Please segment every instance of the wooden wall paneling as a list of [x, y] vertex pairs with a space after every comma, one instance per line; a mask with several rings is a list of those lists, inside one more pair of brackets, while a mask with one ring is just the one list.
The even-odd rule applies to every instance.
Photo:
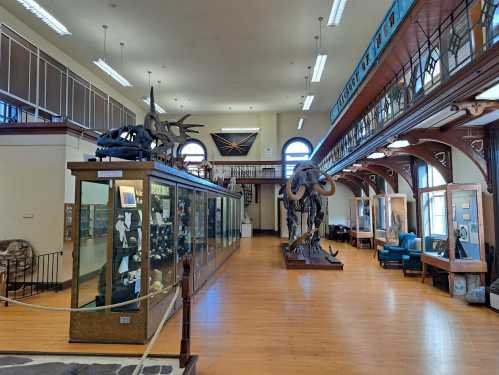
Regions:
[[9, 46], [10, 40], [3, 32], [0, 36], [0, 89], [6, 92], [8, 91], [8, 73], [10, 56], [9, 51]]
[[44, 108], [56, 114], [61, 113], [61, 87], [63, 83], [63, 78], [60, 70], [51, 64], [46, 62], [46, 102]]
[[46, 74], [46, 61], [40, 57], [39, 62], [38, 86], [39, 96], [39, 107], [44, 108], [46, 108], [46, 78], [45, 80]]
[[15, 41], [11, 39], [10, 52], [10, 68], [9, 73], [10, 85], [9, 92], [14, 95], [27, 101], [29, 101], [29, 82], [30, 60], [30, 52], [26, 48]]
[[37, 54], [30, 52], [30, 62], [29, 67], [30, 65], [29, 84], [29, 101], [36, 104], [37, 100], [36, 101], [37, 81], [37, 67], [38, 61]]

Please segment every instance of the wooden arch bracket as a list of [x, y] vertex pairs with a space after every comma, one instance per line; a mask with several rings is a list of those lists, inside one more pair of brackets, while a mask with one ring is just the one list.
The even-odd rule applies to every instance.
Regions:
[[384, 166], [365, 163], [358, 169], [368, 173], [370, 178], [374, 175], [376, 175], [384, 179], [391, 187], [394, 193], [398, 193], [398, 174], [393, 169], [384, 167]]
[[466, 127], [452, 128], [446, 131], [442, 131], [438, 129], [415, 129], [403, 136], [412, 143], [419, 143], [425, 146], [429, 141], [442, 143], [442, 144], [454, 147], [464, 153], [478, 168], [490, 186], [490, 180], [487, 167], [486, 142], [486, 135], [484, 127], [475, 126], [473, 127]]
[[344, 185], [349, 188], [352, 193], [355, 197], [360, 197], [361, 195], [361, 187], [357, 183], [345, 178], [340, 176], [335, 179], [336, 182]]
[[350, 183], [357, 187], [357, 192], [358, 190], [359, 194], [355, 196], [361, 196], [361, 191], [363, 191], [367, 197], [368, 195], [369, 197], [369, 187], [368, 183], [362, 180], [361, 178], [355, 177], [353, 175], [342, 172], [340, 175], [342, 179], [350, 181]]
[[378, 187], [374, 178], [374, 181], [370, 176], [370, 175], [361, 171], [358, 171], [354, 172], [348, 172], [344, 175], [354, 178], [358, 179], [364, 186], [367, 186], [367, 194], [365, 195], [369, 196], [369, 187], [370, 187], [374, 190], [376, 194], [380, 194], [381, 192]]
[[451, 147], [442, 143], [431, 141], [409, 146], [392, 152], [388, 151], [386, 152], [395, 155], [413, 155], [433, 166], [438, 170], [446, 182], [450, 184], [453, 180], [452, 169], [452, 158]]
[[[413, 193], [415, 192], [412, 174], [411, 159], [409, 155], [395, 155], [384, 159], [368, 160], [363, 163], [363, 168], [374, 168], [373, 171], [379, 167], [385, 170], [390, 170], [395, 172], [401, 176], [407, 183], [411, 189]], [[397, 182], [397, 192], [398, 190], [398, 180]]]

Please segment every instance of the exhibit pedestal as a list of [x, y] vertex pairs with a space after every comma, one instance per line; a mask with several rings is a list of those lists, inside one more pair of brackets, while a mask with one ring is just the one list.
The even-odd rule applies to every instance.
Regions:
[[251, 238], [252, 236], [252, 225], [251, 223], [247, 224], [248, 223], [242, 223], [241, 228], [241, 237], [244, 238]]
[[283, 243], [281, 247], [282, 252], [285, 264], [287, 269], [312, 269], [335, 270], [343, 270], [343, 263], [340, 261], [331, 257], [332, 256], [323, 251], [321, 254], [313, 255], [295, 255], [288, 252], [288, 243]]

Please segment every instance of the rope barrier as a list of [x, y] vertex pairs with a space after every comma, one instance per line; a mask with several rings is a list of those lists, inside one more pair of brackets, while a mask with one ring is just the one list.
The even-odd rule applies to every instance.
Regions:
[[145, 361], [150, 353], [166, 321], [172, 310], [179, 295], [181, 288], [177, 286], [175, 295], [167, 309], [164, 314], [157, 329], [152, 338], [148, 344], [132, 375], [139, 375], [141, 372], [144, 365]]
[[163, 316], [152, 338], [148, 344], [132, 375], [139, 375], [144, 367], [144, 364], [152, 349], [167, 319], [171, 312], [180, 293], [181, 288], [180, 287], [181, 279], [171, 286], [138, 298], [115, 304], [114, 304], [92, 308], [69, 308], [55, 307], [24, 303], [7, 297], [0, 296], [0, 300], [15, 304], [26, 308], [35, 309], [54, 312], [54, 311], [61, 312], [71, 312], [96, 311], [110, 309], [127, 305], [141, 301], [145, 299], [151, 298], [157, 295], [167, 293], [176, 287], [176, 291], [173, 298]]
[[85, 312], [100, 311], [113, 308], [120, 307], [139, 302], [143, 300], [148, 299], [160, 294], [164, 294], [170, 292], [174, 287], [179, 285], [181, 281], [177, 281], [176, 283], [169, 287], [165, 288], [159, 290], [137, 298], [130, 300], [114, 304], [102, 306], [85, 308], [70, 308], [58, 307], [46, 306], [21, 302], [17, 300], [6, 297], [0, 295], [0, 301], [8, 302], [17, 305], [22, 306], [26, 308], [42, 310], [54, 312]]

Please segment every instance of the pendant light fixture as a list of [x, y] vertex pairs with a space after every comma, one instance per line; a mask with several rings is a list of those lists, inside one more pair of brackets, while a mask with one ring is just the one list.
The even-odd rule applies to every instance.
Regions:
[[[157, 113], [162, 114], [166, 114], [166, 110], [160, 106], [160, 105], [155, 102], [154, 104], [154, 108]], [[150, 91], [151, 87], [151, 79], [152, 71], [149, 70], [147, 73], [148, 77], [148, 91]], [[149, 96], [145, 96], [143, 99], [143, 101], [149, 108], [151, 105], [150, 98]], [[159, 83], [162, 81], [158, 81]]]
[[333, 2], [328, 22], [328, 26], [338, 26], [340, 23], [347, 0], [333, 0]]
[[71, 35], [71, 32], [57, 19], [50, 13], [40, 5], [40, 4], [33, 0], [17, 0], [19, 4], [20, 4], [37, 17], [49, 27], [58, 34], [62, 36], [67, 35]]
[[[92, 62], [112, 78], [125, 87], [132, 87], [131, 83], [120, 74], [106, 62], [107, 52], [106, 54], [107, 35], [108, 25], [103, 25], [102, 27], [104, 31], [103, 55], [104, 56], [96, 60]], [[124, 42], [122, 46], [124, 48]]]
[[308, 70], [309, 75], [305, 76], [306, 87], [306, 91], [308, 91], [308, 95], [305, 98], [303, 104], [302, 110], [305, 111], [309, 111], [313, 102], [315, 97], [313, 93], [310, 90], [310, 85], [309, 80], [311, 67], [309, 65]]
[[322, 51], [322, 25], [323, 17], [319, 17], [319, 35], [315, 36], [316, 44], [316, 59], [312, 76], [311, 81], [313, 83], [320, 83], [322, 75], [324, 70], [328, 55]]

